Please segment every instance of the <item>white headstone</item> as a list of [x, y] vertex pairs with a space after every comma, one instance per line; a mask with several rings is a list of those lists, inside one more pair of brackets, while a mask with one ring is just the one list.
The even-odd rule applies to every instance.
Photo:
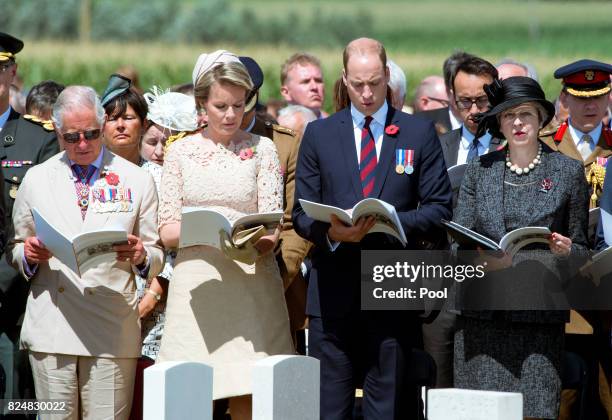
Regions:
[[213, 369], [204, 363], [190, 362], [163, 362], [150, 367], [144, 370], [143, 418], [149, 420], [167, 420], [196, 418], [200, 420], [212, 420], [212, 397]]
[[320, 365], [318, 360], [307, 356], [271, 356], [256, 363], [253, 372], [253, 420], [319, 420], [320, 382]]
[[521, 393], [513, 393], [456, 389], [433, 389], [428, 391], [427, 408], [428, 420], [523, 420], [523, 397]]

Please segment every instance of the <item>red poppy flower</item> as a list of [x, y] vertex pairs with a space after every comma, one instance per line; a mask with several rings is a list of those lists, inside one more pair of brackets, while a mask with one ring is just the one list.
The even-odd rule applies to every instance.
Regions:
[[399, 127], [393, 124], [386, 127], [385, 132], [387, 135], [391, 135], [392, 136], [398, 133], [399, 131]]
[[119, 182], [119, 178], [117, 174], [113, 173], [108, 173], [107, 175], [106, 173], [105, 179], [108, 185], [116, 186]]
[[541, 187], [541, 191], [546, 192], [547, 192], [552, 189], [553, 184], [551, 179], [550, 178], [546, 178], [542, 180]]
[[252, 148], [247, 148], [249, 149], [244, 149], [240, 151], [239, 157], [243, 160], [245, 160], [249, 159], [253, 157], [253, 152]]

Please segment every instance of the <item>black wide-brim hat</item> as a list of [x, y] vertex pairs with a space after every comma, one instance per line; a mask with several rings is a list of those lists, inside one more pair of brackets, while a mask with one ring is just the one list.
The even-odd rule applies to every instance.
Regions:
[[555, 106], [545, 98], [545, 94], [538, 82], [529, 77], [517, 76], [501, 80], [495, 80], [493, 83], [483, 86], [492, 108], [488, 111], [477, 115], [475, 119], [479, 122], [477, 133], [477, 137], [482, 136], [488, 130], [493, 137], [503, 139], [504, 137], [500, 130], [499, 121], [497, 117], [499, 113], [527, 102], [534, 102], [540, 104], [546, 112], [545, 118], [542, 122], [542, 127], [546, 126], [552, 119], [555, 114]]

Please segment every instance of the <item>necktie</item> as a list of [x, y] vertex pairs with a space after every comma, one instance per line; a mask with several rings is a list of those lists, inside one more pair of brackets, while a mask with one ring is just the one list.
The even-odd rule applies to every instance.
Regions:
[[75, 164], [72, 168], [74, 173], [78, 179], [75, 185], [78, 200], [78, 204], [81, 210], [82, 218], [84, 219], [86, 214], [89, 202], [89, 184], [93, 175], [96, 170], [96, 166], [92, 165], [87, 166], [87, 169]]
[[374, 186], [375, 178], [374, 174], [377, 163], [376, 149], [374, 140], [370, 128], [370, 124], [372, 120], [372, 116], [367, 116], [361, 133], [361, 146], [360, 161], [359, 165], [360, 169], [360, 177], [362, 185], [363, 196], [367, 198], [372, 191]]
[[479, 142], [478, 138], [475, 137], [472, 142], [468, 151], [468, 153], [466, 161], [468, 163], [472, 161], [478, 157], [479, 156], [478, 149]]
[[578, 151], [579, 151], [581, 155], [583, 160], [586, 160], [590, 155], [592, 151], [591, 146], [593, 142], [593, 140], [590, 135], [586, 134], [581, 137], [581, 141], [578, 146]]

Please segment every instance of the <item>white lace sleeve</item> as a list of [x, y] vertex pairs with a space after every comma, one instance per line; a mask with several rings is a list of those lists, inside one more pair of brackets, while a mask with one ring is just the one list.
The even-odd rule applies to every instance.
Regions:
[[180, 222], [183, 199], [183, 180], [180, 163], [181, 149], [181, 141], [171, 145], [168, 150], [164, 159], [163, 170], [160, 189], [159, 206], [159, 229], [166, 224], [174, 222]]
[[265, 212], [282, 210], [283, 198], [283, 182], [278, 154], [275, 145], [269, 138], [261, 137], [257, 148], [257, 152], [259, 163], [257, 179], [258, 193], [258, 212]]

